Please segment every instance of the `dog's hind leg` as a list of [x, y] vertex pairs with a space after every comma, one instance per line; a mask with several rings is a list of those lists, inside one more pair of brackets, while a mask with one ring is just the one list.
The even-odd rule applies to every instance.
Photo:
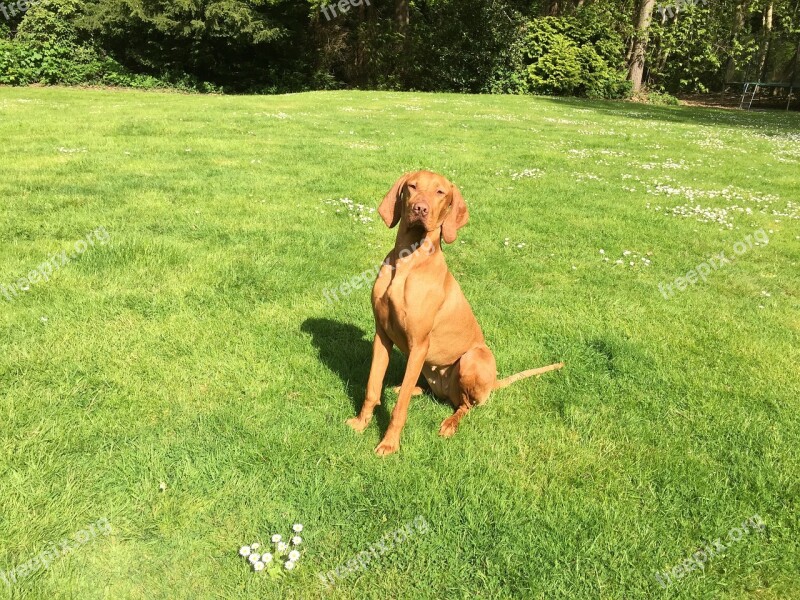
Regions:
[[487, 400], [494, 387], [496, 379], [496, 364], [492, 353], [487, 346], [481, 346], [471, 350], [464, 354], [459, 361], [458, 366], [456, 397], [454, 403], [457, 407], [455, 413], [442, 422], [439, 433], [442, 437], [450, 437], [455, 434], [461, 420], [473, 406], [482, 404]]

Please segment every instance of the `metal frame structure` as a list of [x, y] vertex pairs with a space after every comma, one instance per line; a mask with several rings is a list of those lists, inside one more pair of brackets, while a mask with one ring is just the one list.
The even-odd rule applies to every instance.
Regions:
[[748, 93], [752, 87], [749, 100], [747, 103], [746, 111], [750, 109], [754, 98], [760, 88], [789, 88], [788, 96], [786, 108], [787, 112], [789, 110], [792, 98], [793, 91], [795, 87], [793, 75], [793, 81], [789, 83], [776, 83], [754, 82], [745, 82], [742, 96], [739, 107], [740, 109], [745, 108], [744, 106]]

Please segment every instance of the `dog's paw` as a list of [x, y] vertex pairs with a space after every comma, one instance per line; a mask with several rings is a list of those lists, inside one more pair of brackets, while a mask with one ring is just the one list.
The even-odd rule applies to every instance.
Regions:
[[451, 417], [443, 421], [440, 427], [439, 435], [446, 438], [452, 437], [456, 432], [458, 428], [458, 421], [454, 421]]
[[[412, 390], [411, 395], [416, 396], [424, 394], [425, 390], [419, 386], [415, 386]], [[394, 386], [389, 389], [395, 394], [399, 395], [401, 390], [401, 386]]]
[[346, 420], [346, 424], [350, 426], [354, 430], [360, 433], [364, 431], [367, 427], [370, 422], [362, 420], [358, 417], [354, 417]]
[[395, 453], [399, 450], [399, 443], [395, 442], [388, 441], [384, 441], [375, 448], [375, 453], [380, 456], [384, 456]]

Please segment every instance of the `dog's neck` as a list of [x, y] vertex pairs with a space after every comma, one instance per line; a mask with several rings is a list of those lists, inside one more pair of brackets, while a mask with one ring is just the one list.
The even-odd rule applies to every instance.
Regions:
[[426, 231], [418, 227], [409, 227], [402, 222], [398, 230], [394, 249], [395, 249], [397, 259], [402, 260], [411, 256], [431, 256], [441, 251], [441, 226], [431, 231]]

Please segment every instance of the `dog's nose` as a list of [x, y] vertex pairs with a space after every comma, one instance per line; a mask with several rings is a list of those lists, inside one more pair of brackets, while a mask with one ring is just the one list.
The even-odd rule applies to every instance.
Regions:
[[428, 205], [424, 203], [420, 202], [413, 205], [412, 210], [414, 215], [424, 217], [428, 216], [429, 209]]

